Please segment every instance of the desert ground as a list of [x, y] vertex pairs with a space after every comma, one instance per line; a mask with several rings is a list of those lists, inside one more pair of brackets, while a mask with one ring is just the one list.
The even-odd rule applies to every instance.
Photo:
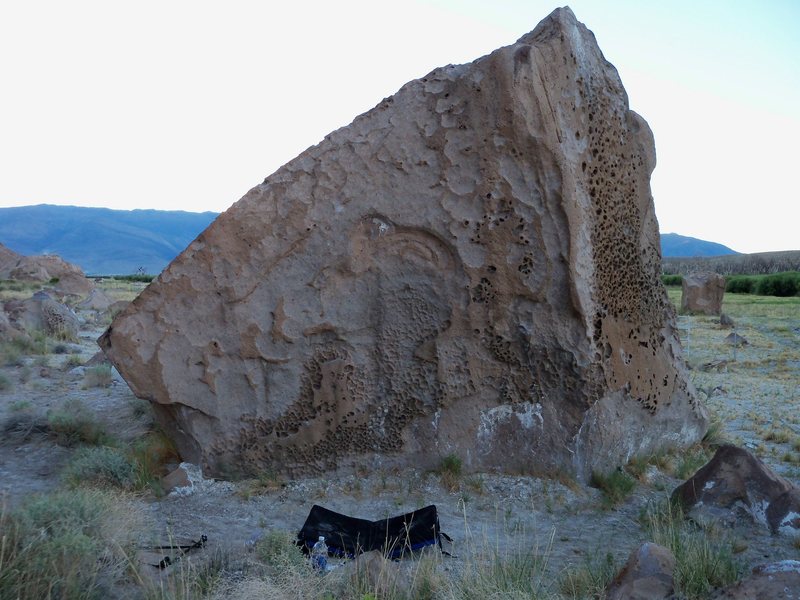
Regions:
[[[693, 383], [712, 416], [712, 429], [704, 442], [687, 450], [639, 459], [618, 472], [604, 488], [579, 485], [565, 473], [552, 479], [482, 473], [463, 473], [457, 457], [448, 457], [437, 472], [392, 471], [288, 481], [271, 472], [251, 480], [233, 482], [195, 479], [191, 487], [167, 494], [160, 478], [178, 465], [179, 459], [153, 421], [148, 402], [137, 399], [116, 372], [106, 364], [86, 364], [99, 351], [95, 341], [110, 322], [110, 314], [78, 310], [83, 323], [77, 340], [38, 338], [30, 345], [5, 342], [0, 350], [0, 501], [1, 505], [0, 598], [341, 598], [601, 598], [602, 588], [642, 541], [673, 542], [678, 563], [704, 563], [710, 576], [680, 572], [677, 597], [705, 598], [759, 564], [800, 557], [799, 540], [773, 535], [741, 514], [726, 524], [699, 525], [670, 514], [667, 501], [671, 492], [711, 457], [715, 447], [726, 440], [754, 452], [775, 472], [800, 486], [800, 299], [726, 294], [723, 309], [749, 344], [734, 348], [723, 341], [732, 330], [721, 328], [718, 317], [679, 315], [678, 324]], [[339, 560], [324, 577], [310, 569], [291, 543], [314, 503], [365, 519], [381, 519], [435, 503], [443, 530], [454, 539], [444, 547], [452, 557], [435, 551], [381, 565], [379, 575], [360, 575]], [[113, 299], [131, 300], [145, 284], [107, 280], [97, 283]], [[62, 527], [67, 534], [40, 562], [34, 553], [45, 529]], [[187, 552], [153, 547], [196, 541], [207, 535], [205, 546]], [[0, 299], [29, 297], [33, 289], [1, 289]], [[72, 513], [82, 515], [74, 536], [63, 522]], [[27, 554], [7, 541], [28, 534]], [[171, 567], [157, 567], [164, 554], [175, 558]], [[671, 300], [680, 305], [680, 288], [668, 289]]]

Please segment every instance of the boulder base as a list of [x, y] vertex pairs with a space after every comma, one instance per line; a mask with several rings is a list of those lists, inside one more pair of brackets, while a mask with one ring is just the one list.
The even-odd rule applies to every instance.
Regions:
[[201, 463], [208, 474], [220, 476], [271, 469], [292, 475], [377, 466], [437, 467], [444, 455], [457, 454], [467, 470], [492, 469], [516, 473], [567, 471], [585, 479], [593, 469], [607, 470], [637, 455], [693, 442], [704, 434], [707, 417], [687, 381], [669, 302], [660, 280], [661, 258], [649, 178], [655, 163], [653, 137], [645, 121], [631, 110], [617, 71], [603, 57], [591, 32], [567, 9], [558, 9], [522, 39], [469, 64], [442, 67], [415, 81], [281, 168], [216, 219], [112, 324], [99, 343], [138, 396], [149, 399], [186, 460]]

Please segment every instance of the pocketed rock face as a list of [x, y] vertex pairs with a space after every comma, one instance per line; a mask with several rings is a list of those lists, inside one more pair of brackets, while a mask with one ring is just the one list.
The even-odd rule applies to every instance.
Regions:
[[173, 433], [185, 460], [202, 463], [208, 474], [224, 475], [269, 468], [293, 475], [356, 467], [406, 465], [430, 469], [448, 454], [459, 454], [467, 468], [529, 473], [567, 470], [584, 479], [592, 469], [608, 469], [636, 454], [695, 441], [705, 432], [706, 416], [686, 380], [670, 307], [660, 280], [660, 249], [649, 179], [655, 163], [653, 139], [646, 122], [630, 110], [616, 69], [603, 58], [592, 33], [567, 9], [558, 9], [518, 42], [466, 65], [442, 67], [415, 81], [288, 163], [216, 219], [115, 321], [99, 342], [138, 396], [154, 401], [160, 420]]

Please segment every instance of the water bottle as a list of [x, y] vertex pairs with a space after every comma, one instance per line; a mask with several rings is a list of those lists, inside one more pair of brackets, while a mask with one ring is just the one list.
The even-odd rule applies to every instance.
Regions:
[[326, 544], [324, 536], [319, 536], [318, 540], [313, 546], [311, 554], [311, 563], [313, 568], [322, 572], [326, 571], [327, 563], [328, 548]]

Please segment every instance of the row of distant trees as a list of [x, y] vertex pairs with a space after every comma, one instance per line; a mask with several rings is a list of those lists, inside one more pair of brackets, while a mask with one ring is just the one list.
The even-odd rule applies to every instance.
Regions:
[[730, 255], [714, 257], [695, 257], [691, 258], [677, 257], [670, 257], [662, 259], [662, 272], [666, 275], [686, 275], [692, 272], [703, 271], [715, 272], [725, 276], [742, 275], [762, 275], [775, 274], [794, 271], [800, 271], [800, 251], [784, 251], [763, 253]]

